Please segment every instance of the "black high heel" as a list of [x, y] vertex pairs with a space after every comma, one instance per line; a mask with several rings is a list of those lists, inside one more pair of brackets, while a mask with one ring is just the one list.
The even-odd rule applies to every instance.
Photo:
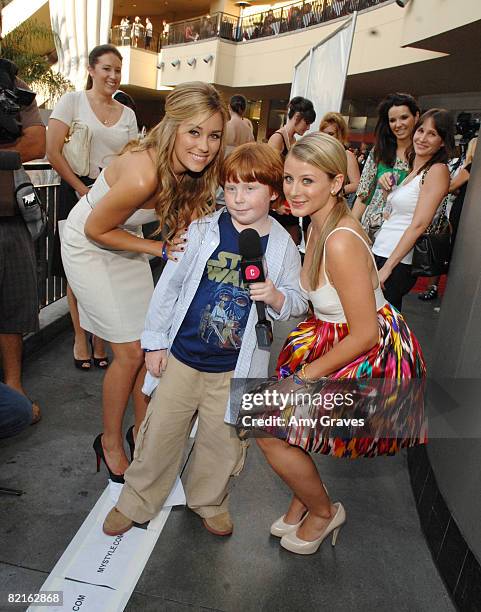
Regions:
[[92, 356], [92, 360], [95, 367], [102, 369], [106, 369], [110, 365], [108, 356], [102, 357], [95, 357], [94, 354], [94, 350], [93, 335], [91, 335], [90, 338], [89, 342], [91, 347]]
[[[92, 359], [77, 359], [73, 353], [73, 359], [75, 367], [83, 371], [90, 371], [92, 363]], [[75, 346], [75, 342], [74, 341], [73, 349], [73, 351]]]
[[127, 430], [125, 438], [129, 446], [131, 458], [131, 461], [133, 461], [135, 448], [135, 442], [133, 434], [134, 426], [134, 425]]
[[106, 461], [104, 451], [102, 444], [102, 433], [95, 438], [93, 445], [93, 448], [96, 454], [97, 468], [97, 472], [101, 471], [100, 470], [100, 463], [102, 459], [109, 473], [110, 479], [114, 482], [124, 484], [124, 477], [122, 473], [122, 475], [114, 474], [110, 469]]

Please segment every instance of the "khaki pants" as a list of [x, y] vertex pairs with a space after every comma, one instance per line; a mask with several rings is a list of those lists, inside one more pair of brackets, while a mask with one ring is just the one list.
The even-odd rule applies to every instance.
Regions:
[[232, 372], [222, 373], [210, 373], [200, 372], [183, 364], [170, 354], [167, 367], [149, 404], [145, 418], [137, 435], [134, 460], [125, 473], [125, 482], [117, 507], [122, 513], [136, 522], [142, 523], [154, 517], [162, 507], [172, 488], [179, 473], [186, 443], [194, 416], [197, 410], [199, 420], [194, 447], [183, 479], [188, 506], [202, 517], [209, 518], [228, 510], [228, 486], [231, 475], [236, 475], [242, 470], [247, 446], [238, 439], [235, 429], [224, 422], [224, 415], [229, 394]]

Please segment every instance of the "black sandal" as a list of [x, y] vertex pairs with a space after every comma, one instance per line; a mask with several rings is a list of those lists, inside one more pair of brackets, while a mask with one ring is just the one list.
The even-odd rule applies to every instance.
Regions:
[[431, 285], [426, 291], [418, 294], [418, 299], [422, 300], [423, 301], [430, 301], [436, 299], [438, 296], [438, 290], [437, 285]]
[[94, 355], [94, 351], [93, 334], [90, 338], [90, 342], [92, 353], [92, 358], [94, 366], [101, 369], [106, 369], [110, 365], [108, 356], [100, 357], [95, 357]]
[[[90, 371], [92, 363], [92, 359], [77, 359], [74, 353], [73, 358], [74, 364], [77, 369], [84, 371]], [[75, 347], [75, 342], [74, 345]]]

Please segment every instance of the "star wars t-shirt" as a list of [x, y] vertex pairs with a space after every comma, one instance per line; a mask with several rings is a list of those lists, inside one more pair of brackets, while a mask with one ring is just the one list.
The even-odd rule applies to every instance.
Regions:
[[[208, 261], [198, 288], [170, 350], [176, 359], [195, 369], [206, 372], [225, 372], [234, 370], [242, 343], [242, 339], [252, 303], [247, 290], [242, 283], [240, 264], [241, 258], [238, 245], [239, 233], [234, 227], [229, 213], [225, 211], [219, 216], [220, 243]], [[261, 242], [264, 253], [267, 246], [268, 236], [263, 236]]]

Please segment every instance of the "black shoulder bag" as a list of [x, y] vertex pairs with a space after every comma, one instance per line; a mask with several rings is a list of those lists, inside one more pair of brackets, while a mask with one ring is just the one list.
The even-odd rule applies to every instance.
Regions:
[[[446, 214], [447, 202], [447, 198], [445, 198], [440, 206], [440, 213], [435, 215], [434, 220], [416, 242], [413, 249], [412, 268], [411, 272], [413, 276], [420, 277], [431, 277], [447, 273], [451, 249], [452, 229]], [[421, 183], [423, 185], [428, 169], [423, 172]]]

